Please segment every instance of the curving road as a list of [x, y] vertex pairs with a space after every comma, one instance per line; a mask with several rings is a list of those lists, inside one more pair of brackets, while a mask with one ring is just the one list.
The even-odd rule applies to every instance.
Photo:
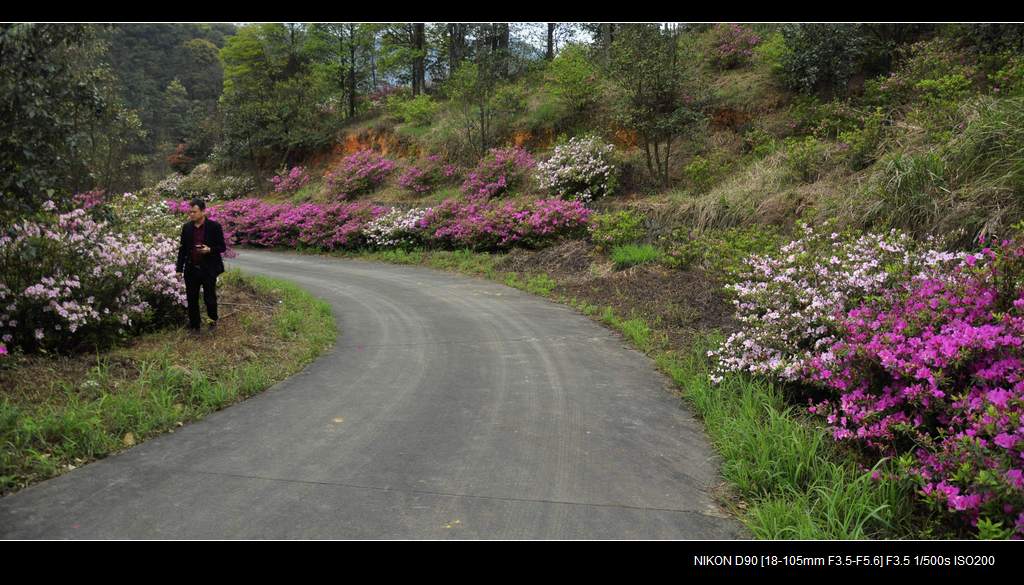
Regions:
[[176, 431], [0, 500], [0, 538], [95, 538], [592, 539], [701, 539], [746, 538], [743, 528], [714, 504], [708, 492], [719, 480], [713, 455], [700, 425], [667, 390], [669, 383], [646, 356], [625, 346], [623, 339], [568, 308], [501, 285], [416, 267], [395, 266], [245, 249], [228, 265], [294, 282], [331, 303], [341, 332], [336, 347], [304, 370], [262, 394]]

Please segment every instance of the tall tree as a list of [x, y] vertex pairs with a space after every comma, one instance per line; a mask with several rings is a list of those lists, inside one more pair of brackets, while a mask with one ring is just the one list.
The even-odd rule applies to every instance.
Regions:
[[90, 25], [24, 24], [0, 24], [0, 122], [0, 215], [6, 220], [14, 216], [35, 211], [48, 198], [61, 199], [77, 188], [92, 188], [96, 183], [96, 168], [91, 164], [102, 141], [115, 139], [110, 135], [97, 135], [96, 129], [126, 110], [116, 101], [112, 74], [103, 63], [106, 49], [101, 40], [102, 29]]
[[618, 26], [611, 50], [611, 79], [617, 84], [620, 97], [616, 109], [619, 122], [638, 133], [644, 145], [648, 170], [661, 183], [667, 185], [670, 180], [670, 159], [674, 140], [689, 126], [705, 119], [702, 112], [706, 99], [693, 74], [686, 66], [697, 61], [691, 56], [680, 56], [679, 30], [672, 25], [642, 24], [627, 24]]

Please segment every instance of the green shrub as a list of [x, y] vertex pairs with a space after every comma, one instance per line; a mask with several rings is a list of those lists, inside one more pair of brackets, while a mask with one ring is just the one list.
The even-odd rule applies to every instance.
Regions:
[[695, 193], [705, 193], [723, 173], [727, 170], [727, 166], [723, 163], [719, 161], [701, 156], [696, 156], [691, 161], [683, 170], [686, 178], [692, 186]]
[[598, 73], [596, 68], [590, 61], [587, 56], [585, 47], [580, 45], [571, 45], [561, 50], [557, 57], [552, 60], [548, 67], [548, 82], [552, 92], [573, 112], [580, 112], [584, 110], [596, 100], [598, 94], [594, 90]]
[[808, 93], [824, 87], [834, 88], [843, 87], [860, 66], [866, 53], [867, 43], [865, 26], [857, 24], [788, 24], [781, 28], [788, 50], [782, 56], [782, 75], [785, 82], [790, 88]]
[[635, 244], [626, 244], [617, 246], [612, 249], [611, 257], [617, 269], [622, 269], [632, 266], [650, 263], [658, 261], [662, 255], [660, 251], [653, 246], [648, 244], [641, 245]]
[[785, 142], [785, 164], [790, 173], [798, 180], [810, 182], [816, 180], [826, 157], [826, 151], [824, 145], [816, 138], [812, 136], [807, 136], [802, 138], [788, 138]]
[[596, 244], [599, 249], [605, 249], [624, 244], [639, 241], [645, 236], [646, 232], [644, 225], [645, 218], [642, 213], [632, 210], [625, 210], [621, 211], [595, 214], [591, 218], [588, 229], [591, 240]]
[[773, 75], [782, 76], [784, 71], [784, 65], [790, 57], [789, 54], [791, 51], [787, 45], [784, 37], [781, 32], [776, 31], [765, 39], [761, 44], [757, 46], [754, 50], [757, 61], [765, 65], [767, 65]]
[[753, 128], [746, 132], [743, 137], [745, 146], [756, 158], [760, 159], [765, 157], [777, 150], [779, 143], [775, 136], [759, 128]]
[[1024, 96], [1024, 56], [1020, 55], [1012, 55], [1007, 60], [1004, 66], [990, 76], [990, 81], [993, 86], [993, 92], [1004, 97], [1019, 97]]
[[842, 147], [845, 151], [848, 165], [854, 170], [860, 170], [870, 165], [875, 159], [878, 148], [884, 136], [884, 115], [881, 108], [877, 108], [866, 117], [863, 128], [840, 132], [838, 137]]
[[744, 260], [754, 254], [763, 255], [777, 250], [783, 241], [779, 229], [774, 226], [763, 226], [755, 225], [746, 227], [713, 228], [691, 237], [689, 228], [677, 228], [668, 236], [661, 238], [662, 245], [666, 248], [665, 259], [670, 266], [681, 268], [696, 267], [719, 276], [731, 277], [739, 273], [744, 267]]
[[421, 127], [430, 125], [437, 113], [440, 106], [429, 95], [421, 94], [412, 99], [398, 94], [388, 96], [386, 103], [386, 111], [389, 116], [399, 121], [409, 123], [414, 126]]

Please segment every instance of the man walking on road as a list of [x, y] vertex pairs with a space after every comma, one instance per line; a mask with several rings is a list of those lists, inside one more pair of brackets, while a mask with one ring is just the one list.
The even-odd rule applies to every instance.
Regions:
[[225, 271], [221, 256], [226, 250], [222, 227], [216, 222], [205, 217], [205, 203], [201, 198], [192, 199], [189, 213], [190, 221], [184, 224], [182, 228], [176, 268], [177, 273], [183, 274], [186, 290], [190, 331], [197, 334], [200, 330], [200, 311], [198, 303], [199, 289], [203, 288], [203, 299], [207, 309], [207, 313], [212, 322], [210, 326], [211, 331], [215, 329], [218, 319], [216, 293], [216, 277]]

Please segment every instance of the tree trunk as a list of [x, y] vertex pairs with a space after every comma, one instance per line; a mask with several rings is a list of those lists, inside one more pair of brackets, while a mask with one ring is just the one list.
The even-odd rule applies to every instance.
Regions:
[[601, 37], [601, 43], [605, 65], [610, 64], [610, 59], [612, 39], [611, 23], [603, 23], [600, 25]]
[[497, 39], [498, 49], [500, 52], [501, 66], [500, 70], [506, 78], [510, 75], [510, 27], [509, 23], [499, 23], [497, 31]]
[[547, 23], [547, 48], [545, 58], [549, 61], [553, 60], [554, 54], [554, 36], [557, 25], [557, 23]]
[[654, 158], [657, 169], [656, 179], [661, 183], [663, 174], [661, 163], [661, 158], [659, 150], [659, 144], [656, 139], [654, 142]]
[[448, 27], [449, 37], [449, 77], [456, 71], [464, 56], [465, 52], [465, 43], [466, 25], [458, 23], [449, 23]]
[[652, 175], [657, 176], [653, 165], [650, 147], [650, 141], [645, 137], [643, 137], [644, 144], [646, 156], [646, 162], [648, 170]]
[[354, 25], [349, 25], [349, 93], [348, 91], [349, 100], [348, 109], [350, 118], [355, 117], [356, 87], [355, 79], [356, 69], [356, 60], [355, 62], [356, 51], [355, 34]]
[[664, 169], [664, 183], [667, 187], [670, 181], [669, 172], [669, 162], [671, 150], [672, 142], [672, 138], [670, 135], [667, 140], [666, 149]]
[[413, 61], [413, 96], [415, 97], [425, 89], [425, 56], [424, 52], [425, 36], [425, 23], [413, 23], [413, 47], [416, 52], [416, 56]]

